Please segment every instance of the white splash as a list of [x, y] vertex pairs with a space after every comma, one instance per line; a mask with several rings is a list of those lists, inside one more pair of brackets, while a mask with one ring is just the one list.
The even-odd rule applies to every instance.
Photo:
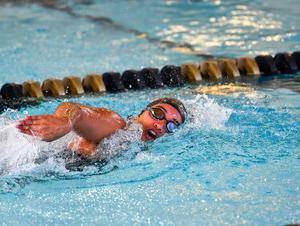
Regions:
[[49, 143], [42, 141], [35, 137], [30, 136], [20, 133], [16, 127], [17, 122], [9, 119], [5, 116], [0, 116], [0, 174], [17, 174], [23, 172], [27, 172], [32, 170], [39, 164], [35, 162], [39, 158], [46, 155], [49, 157], [53, 156], [62, 150], [66, 144], [67, 140], [74, 136], [71, 134], [54, 142]]
[[[16, 127], [17, 122], [9, 119], [5, 116], [0, 116], [0, 175], [9, 174], [20, 174], [28, 172], [41, 172], [49, 170], [58, 172], [62, 172], [66, 171], [65, 164], [69, 163], [69, 161], [76, 161], [76, 155], [70, 159], [64, 159], [59, 155], [64, 152], [69, 142], [79, 138], [75, 133], [71, 133], [55, 141], [49, 142], [44, 142], [37, 138], [20, 133]], [[130, 123], [126, 129], [120, 130], [108, 138], [105, 138], [98, 146], [98, 151], [94, 157], [95, 158], [103, 159], [103, 157], [110, 158], [125, 150], [134, 148], [132, 144], [136, 144], [140, 142], [142, 130], [140, 124], [134, 123]]]
[[135, 144], [137, 144], [141, 142], [142, 131], [142, 127], [139, 123], [132, 121], [129, 120], [125, 129], [121, 129], [111, 136], [102, 140], [98, 146], [96, 156], [97, 156], [103, 159], [104, 158], [111, 158], [116, 155], [125, 150], [128, 150], [130, 145], [134, 143]]
[[225, 129], [225, 124], [228, 120], [233, 110], [226, 107], [220, 105], [216, 103], [214, 99], [210, 99], [207, 95], [203, 95], [197, 94], [193, 99], [189, 100], [185, 100], [184, 103], [188, 111], [188, 122], [185, 126], [189, 128], [201, 128], [220, 129]]
[[161, 160], [161, 159], [165, 157], [164, 156], [156, 155], [152, 153], [144, 151], [137, 153], [136, 158], [135, 156], [135, 161], [141, 163], [149, 162], [153, 162]]

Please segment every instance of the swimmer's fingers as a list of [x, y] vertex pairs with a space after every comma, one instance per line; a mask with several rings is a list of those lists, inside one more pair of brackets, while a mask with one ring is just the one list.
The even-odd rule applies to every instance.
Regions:
[[32, 123], [21, 122], [20, 123], [16, 125], [16, 128], [24, 130], [30, 130], [36, 126], [37, 125], [30, 124]]
[[27, 116], [29, 117], [25, 118], [24, 123], [28, 124], [28, 125], [32, 124], [33, 125], [43, 125], [41, 124], [50, 125], [56, 125], [56, 124], [60, 125], [66, 123], [66, 122], [69, 123], [69, 120], [66, 118], [50, 115], [39, 115], [37, 116]]
[[42, 132], [40, 131], [45, 131], [45, 132], [49, 130], [49, 127], [42, 125], [20, 125], [16, 127], [19, 129], [21, 129], [25, 131], [31, 131], [33, 133]]
[[18, 122], [20, 123], [16, 126], [22, 133], [34, 136], [37, 136], [46, 141], [51, 141], [59, 138], [71, 131], [71, 124], [70, 124], [68, 119], [51, 115], [40, 115], [36, 116], [29, 116]]
[[17, 127], [17, 128], [21, 133], [33, 136], [35, 136], [35, 131], [31, 130], [30, 128], [26, 126], [21, 126], [19, 125], [15, 127]]
[[37, 122], [26, 117], [25, 119], [18, 121], [17, 126], [28, 126], [36, 123]]
[[17, 129], [27, 131], [25, 130], [30, 130], [30, 126], [27, 125], [23, 123], [20, 123], [16, 125], [16, 127]]
[[25, 119], [19, 121], [19, 124], [28, 125], [36, 125], [44, 123], [45, 123], [53, 116], [47, 115], [39, 115], [35, 116], [28, 116], [24, 118]]
[[40, 132], [41, 131], [45, 130], [46, 127], [47, 129], [47, 127], [39, 125], [34, 125], [30, 124], [32, 125], [26, 124], [20, 124], [15, 127], [21, 132], [29, 135], [33, 135], [33, 136]]
[[44, 141], [52, 141], [57, 139], [64, 135], [69, 131], [67, 130], [62, 130], [58, 127], [49, 126], [47, 125], [42, 124], [40, 125], [21, 126], [16, 127], [20, 130], [20, 131], [26, 134], [38, 137], [40, 138]]
[[53, 126], [52, 118], [47, 116], [37, 116], [33, 117], [31, 116], [19, 121], [16, 127], [18, 128], [22, 128], [26, 129], [27, 128], [33, 130], [39, 130], [46, 129], [50, 126]]
[[17, 129], [21, 132], [21, 133], [29, 135], [33, 135], [31, 131], [26, 129], [20, 128]]
[[53, 134], [51, 132], [44, 130], [39, 129], [41, 128], [32, 127], [34, 128], [22, 127], [18, 127], [19, 131], [24, 134], [29, 135], [40, 138], [42, 140], [46, 141], [50, 141], [54, 140]]

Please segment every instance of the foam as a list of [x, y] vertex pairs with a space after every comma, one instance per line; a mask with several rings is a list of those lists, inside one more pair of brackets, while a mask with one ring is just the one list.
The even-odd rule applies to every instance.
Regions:
[[[71, 133], [53, 142], [44, 142], [37, 138], [20, 133], [16, 127], [17, 122], [8, 118], [9, 117], [1, 115], [0, 118], [0, 149], [1, 153], [0, 158], [0, 175], [21, 174], [36, 171], [43, 172], [49, 170], [49, 171], [62, 172], [67, 171], [66, 166], [75, 162], [79, 160], [77, 155], [71, 152], [64, 151], [66, 148], [69, 142], [79, 138], [76, 134]], [[92, 157], [97, 161], [105, 158], [109, 158], [113, 157], [126, 149], [129, 149], [130, 144], [140, 142], [140, 140], [142, 129], [140, 125], [136, 123], [131, 123], [126, 130], [119, 130], [109, 138], [105, 138], [97, 147], [96, 155]]]
[[136, 162], [141, 163], [153, 162], [158, 161], [166, 157], [162, 156], [151, 153], [145, 151], [141, 151], [143, 152], [140, 152], [136, 155], [135, 160]]
[[136, 144], [141, 142], [142, 130], [142, 125], [138, 123], [133, 121], [129, 121], [129, 123], [127, 123], [127, 127], [118, 131], [114, 134], [108, 138], [104, 138], [100, 143], [97, 148], [96, 157], [98, 154], [102, 158], [111, 158], [125, 150], [128, 150], [129, 146], [133, 143], [137, 143]]
[[207, 95], [203, 95], [197, 94], [193, 99], [189, 100], [185, 100], [184, 103], [188, 112], [188, 122], [185, 126], [189, 128], [197, 128], [220, 129], [225, 129], [225, 124], [228, 120], [233, 111], [233, 110], [226, 107], [220, 105], [216, 103], [214, 99], [210, 99]]
[[42, 158], [44, 156], [50, 157], [53, 156], [62, 150], [66, 144], [73, 136], [75, 135], [71, 134], [56, 141], [50, 143], [42, 141], [40, 139], [20, 133], [16, 127], [17, 121], [9, 119], [7, 114], [0, 116], [0, 152], [1, 150], [0, 159], [0, 174], [17, 174], [21, 173], [25, 171], [27, 172], [32, 170], [38, 165], [37, 160]]

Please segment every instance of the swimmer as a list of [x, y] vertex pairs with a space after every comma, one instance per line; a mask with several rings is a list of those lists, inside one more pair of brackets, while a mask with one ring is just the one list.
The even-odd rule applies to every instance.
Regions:
[[[17, 125], [18, 130], [25, 134], [37, 137], [44, 141], [50, 142], [58, 139], [73, 131], [79, 136], [78, 140], [69, 144], [68, 148], [81, 155], [87, 157], [91, 157], [95, 154], [97, 146], [99, 142], [117, 132], [118, 130], [126, 128], [126, 121], [115, 112], [109, 109], [103, 108], [96, 108], [74, 103], [64, 102], [58, 106], [55, 112], [50, 115], [44, 115], [28, 116], [24, 119], [19, 121]], [[137, 116], [131, 119], [142, 126], [142, 130], [141, 141], [150, 141], [162, 136], [166, 133], [174, 133], [179, 126], [184, 123], [187, 113], [183, 103], [176, 99], [172, 98], [161, 98], [152, 102]]]

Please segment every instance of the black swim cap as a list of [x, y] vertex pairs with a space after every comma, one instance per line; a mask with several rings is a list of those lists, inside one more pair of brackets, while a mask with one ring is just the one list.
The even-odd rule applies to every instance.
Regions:
[[147, 107], [150, 107], [157, 104], [161, 103], [165, 103], [170, 105], [174, 107], [179, 113], [182, 119], [182, 122], [184, 122], [186, 118], [187, 114], [187, 112], [182, 102], [176, 99], [172, 98], [160, 98], [148, 104]]

